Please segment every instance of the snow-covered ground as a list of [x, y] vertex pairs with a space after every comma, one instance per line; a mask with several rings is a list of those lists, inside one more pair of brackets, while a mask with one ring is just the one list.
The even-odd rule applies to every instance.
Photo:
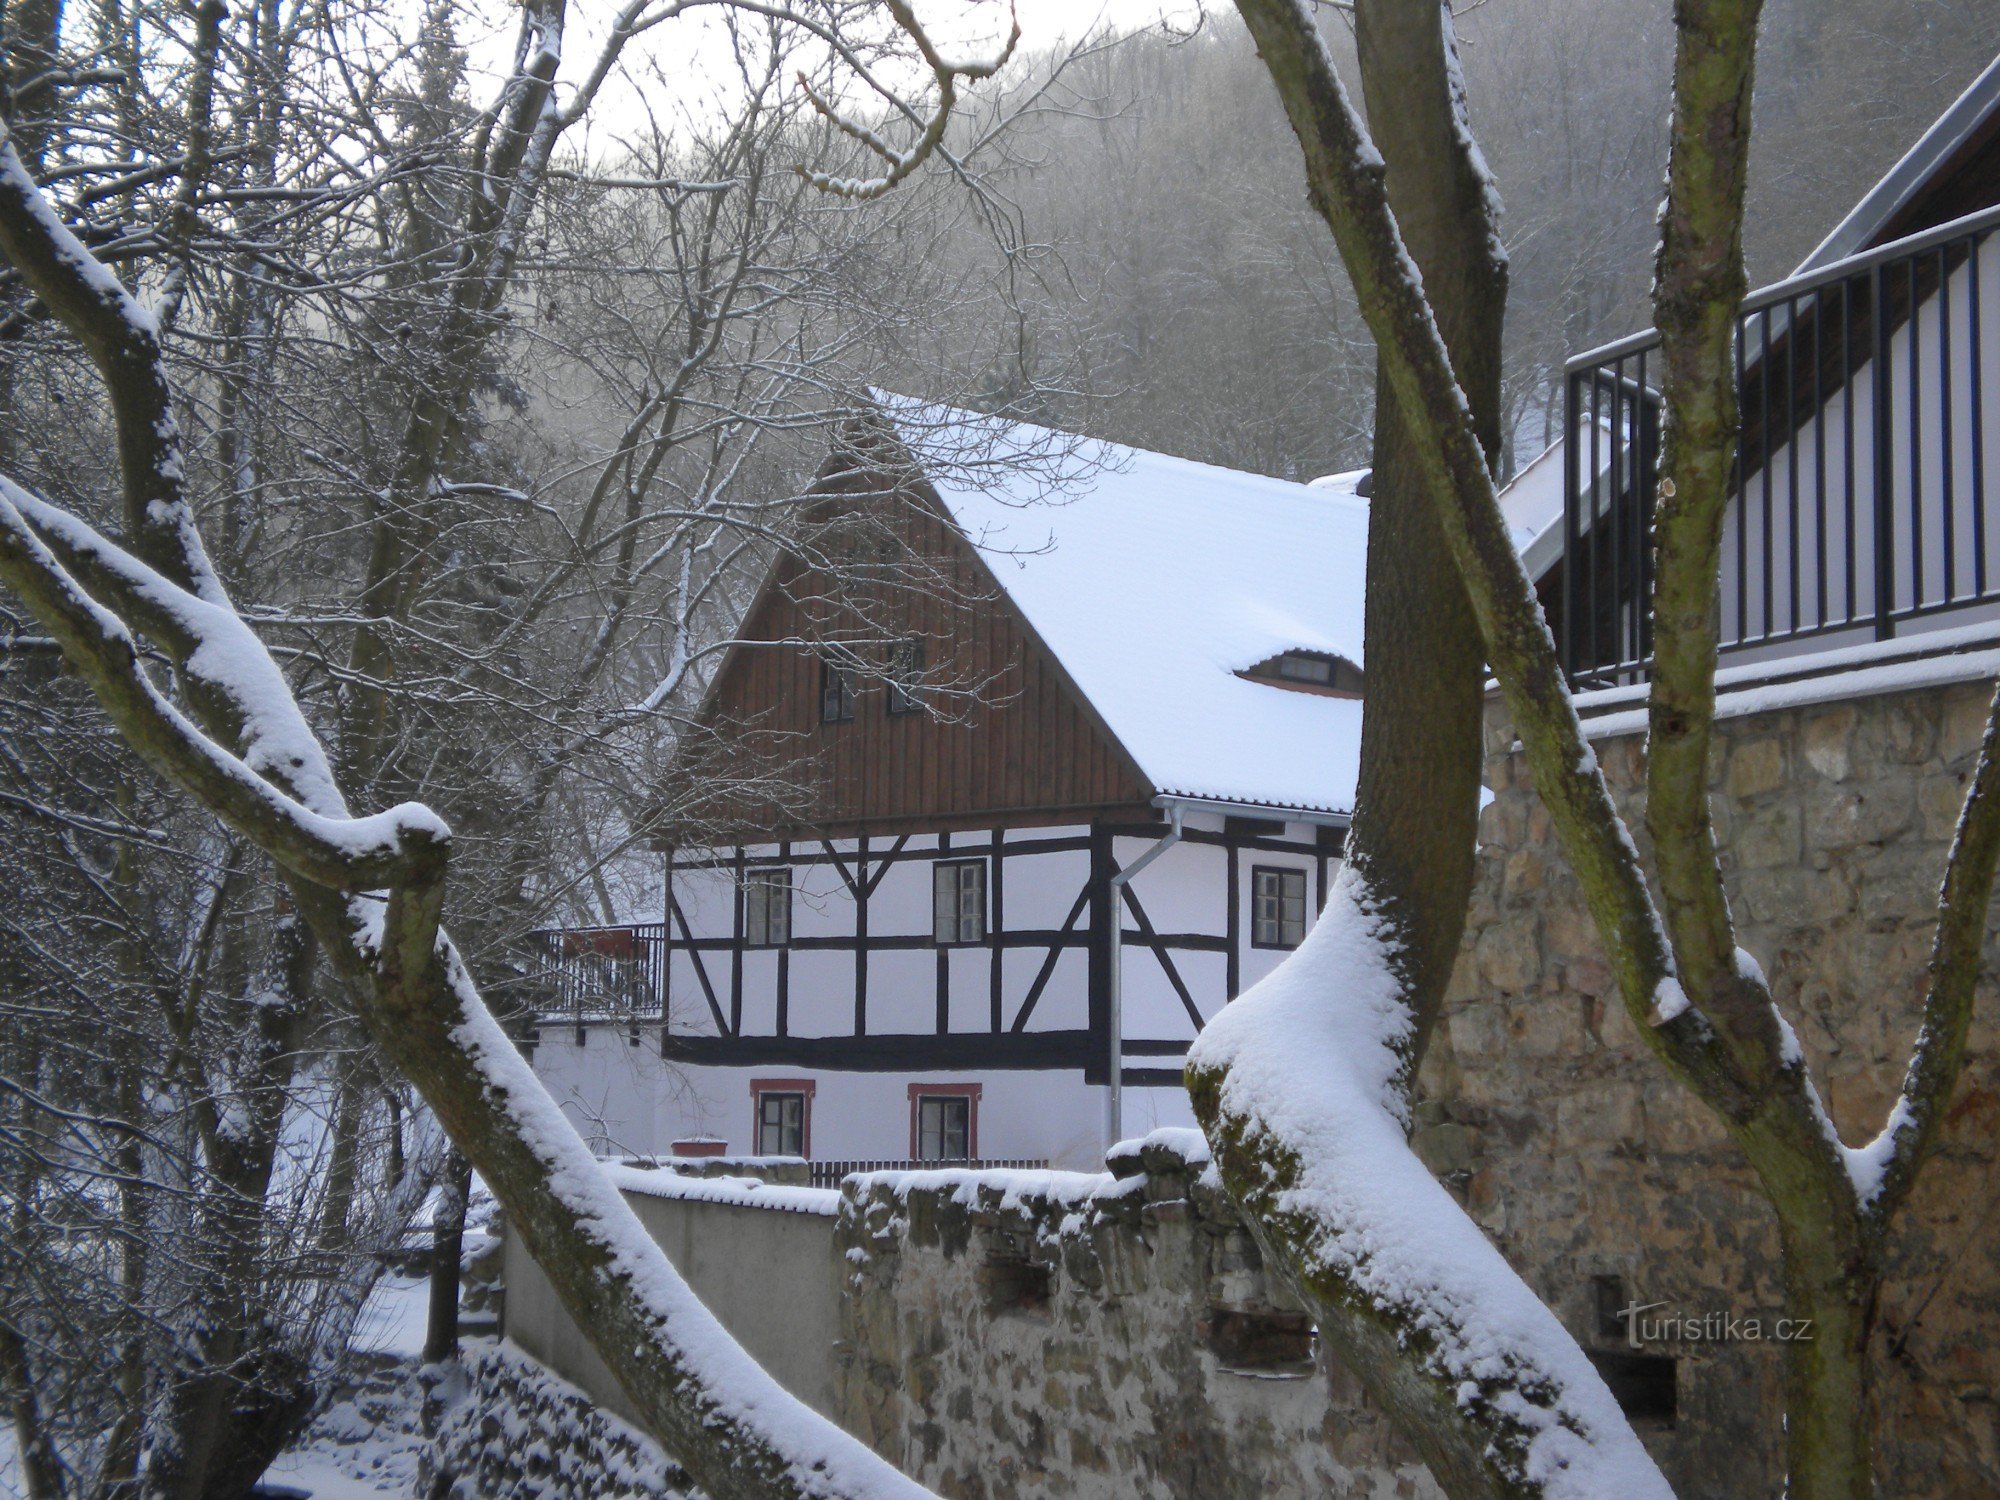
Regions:
[[[334, 1404], [317, 1418], [300, 1444], [276, 1461], [264, 1477], [267, 1489], [280, 1494], [290, 1492], [317, 1500], [379, 1500], [382, 1496], [413, 1497], [422, 1442], [419, 1421], [421, 1393], [415, 1377], [416, 1357], [413, 1353], [350, 1397]], [[422, 1338], [421, 1314], [415, 1327], [418, 1344]]]

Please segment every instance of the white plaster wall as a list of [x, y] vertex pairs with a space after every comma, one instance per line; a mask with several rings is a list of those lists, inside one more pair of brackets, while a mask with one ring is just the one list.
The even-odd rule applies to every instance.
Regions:
[[[1105, 1145], [1104, 1088], [1086, 1084], [1071, 1070], [969, 1070], [947, 1073], [849, 1073], [779, 1064], [749, 1068], [692, 1067], [661, 1062], [655, 1031], [635, 1047], [611, 1027], [590, 1026], [580, 1049], [570, 1029], [547, 1028], [532, 1057], [536, 1071], [593, 1148], [606, 1155], [666, 1155], [674, 1140], [705, 1136], [727, 1140], [732, 1154], [754, 1151], [751, 1082], [776, 1078], [813, 1080], [811, 1155], [818, 1160], [903, 1159], [909, 1154], [909, 1085], [980, 1084], [979, 1151], [983, 1158], [1042, 1159], [1071, 1170], [1098, 1170]], [[1194, 1124], [1185, 1094], [1179, 1088], [1133, 1087], [1125, 1090], [1123, 1135], [1137, 1136], [1159, 1126]]]
[[[643, 1028], [635, 1046], [624, 1029], [592, 1024], [579, 1048], [571, 1026], [546, 1027], [532, 1061], [586, 1138], [606, 1153], [664, 1154], [675, 1139], [704, 1135], [724, 1139], [733, 1151], [752, 1151], [750, 1082], [761, 1078], [810, 1078], [815, 1082], [811, 1151], [819, 1159], [900, 1159], [908, 1154], [908, 1086], [912, 1081], [981, 1083], [979, 1150], [984, 1157], [1043, 1159], [1093, 1171], [1105, 1144], [1104, 1088], [1085, 1084], [1080, 1070], [970, 1070], [954, 1074], [860, 1073], [782, 1064], [745, 1068], [697, 1067], [661, 1061], [657, 1027]], [[1224, 935], [1226, 852], [1218, 846], [1183, 843], [1139, 873], [1133, 884], [1157, 932]], [[870, 953], [868, 1033], [931, 1035], [936, 1028], [937, 949]], [[789, 1032], [801, 1038], [853, 1034], [854, 953], [792, 948], [788, 953]], [[1060, 928], [1089, 873], [1089, 854], [1082, 850], [1008, 857], [1004, 916], [1009, 930]], [[1186, 1011], [1129, 913], [1124, 914], [1125, 1037], [1130, 1041], [1188, 1041], [1195, 1031]], [[890, 867], [870, 903], [870, 933], [927, 936], [931, 930], [931, 861], [925, 858]], [[794, 936], [852, 934], [854, 902], [833, 867], [795, 860]], [[1239, 858], [1240, 984], [1247, 988], [1285, 956], [1250, 947], [1253, 866], [1268, 863], [1306, 872], [1309, 924], [1319, 902], [1316, 855], [1241, 851]], [[991, 949], [947, 950], [949, 1025], [954, 1033], [987, 1033], [991, 1026]], [[1025, 1030], [1078, 1030], [1088, 1026], [1088, 953], [1078, 946], [1064, 951]], [[733, 871], [678, 867], [674, 889], [695, 935], [723, 937], [734, 931]], [[742, 1012], [746, 1033], [773, 1035], [778, 952], [752, 949], [744, 954]], [[1126, 1089], [1124, 1134], [1192, 1121], [1183, 1092], [1175, 1086]], [[713, 1022], [686, 951], [676, 951], [670, 999], [673, 1030], [713, 1035]], [[1177, 952], [1173, 961], [1207, 1017], [1223, 1003], [1228, 959], [1224, 953]], [[1003, 949], [1003, 1025], [1009, 1029], [1047, 954], [1044, 948]], [[725, 1017], [730, 1009], [730, 954], [702, 955]], [[1175, 1055], [1126, 1052], [1127, 1069], [1177, 1068]], [[1146, 839], [1120, 838], [1113, 855], [1128, 865], [1152, 846]], [[952, 855], [987, 852], [985, 835], [955, 837]], [[1084, 828], [1019, 833], [1022, 841], [1085, 836]], [[1293, 823], [1283, 837], [1310, 844], [1314, 828]], [[1220, 831], [1222, 818], [1199, 814], [1188, 826]], [[751, 865], [778, 852], [768, 845], [748, 851]], [[935, 849], [935, 837], [912, 838], [908, 849]]]

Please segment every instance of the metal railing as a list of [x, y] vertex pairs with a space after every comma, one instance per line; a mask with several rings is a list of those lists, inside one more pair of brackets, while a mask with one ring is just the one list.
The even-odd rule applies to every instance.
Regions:
[[530, 951], [535, 955], [536, 968], [529, 978], [538, 1016], [545, 1021], [628, 1020], [633, 1022], [662, 1019], [667, 935], [664, 922], [632, 925], [538, 930], [528, 935]]
[[[1736, 362], [1743, 428], [1721, 546], [1720, 644], [1729, 653], [1845, 634], [1852, 641], [1890, 638], [1903, 622], [2000, 600], [2000, 529], [1989, 515], [1989, 424], [2000, 428], [2000, 371], [1986, 369], [1988, 353], [2000, 347], [2000, 210], [1994, 207], [1753, 293], [1737, 316]], [[1586, 688], [1642, 680], [1651, 657], [1651, 520], [1660, 449], [1659, 334], [1650, 330], [1572, 359], [1567, 366], [1563, 574], [1557, 639], [1571, 682]]]
[[898, 1160], [880, 1159], [876, 1160], [814, 1160], [809, 1163], [811, 1185], [815, 1187], [838, 1187], [844, 1178], [855, 1173], [889, 1171], [977, 1170], [1002, 1169], [1027, 1170], [1046, 1170], [1049, 1166], [1048, 1159], [1024, 1159]]

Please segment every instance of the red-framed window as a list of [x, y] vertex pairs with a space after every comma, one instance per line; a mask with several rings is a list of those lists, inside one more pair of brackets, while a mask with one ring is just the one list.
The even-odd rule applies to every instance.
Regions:
[[912, 1083], [908, 1088], [910, 1107], [910, 1160], [943, 1162], [972, 1160], [978, 1158], [978, 1114], [983, 1085], [976, 1083]]
[[751, 1150], [754, 1155], [794, 1155], [811, 1158], [811, 1119], [816, 1080], [801, 1078], [765, 1078], [751, 1080], [752, 1109]]

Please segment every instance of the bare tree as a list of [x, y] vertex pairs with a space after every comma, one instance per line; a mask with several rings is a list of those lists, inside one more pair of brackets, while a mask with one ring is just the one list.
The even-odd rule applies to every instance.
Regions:
[[[459, 104], [463, 65], [442, 8], [410, 51], [379, 66], [366, 14], [325, 30], [255, 33], [240, 52], [218, 42], [219, 11], [204, 11], [186, 110], [137, 111], [125, 128], [163, 202], [114, 177], [131, 213], [101, 229], [92, 196], [60, 185], [111, 173], [87, 155], [55, 178], [61, 213], [9, 137], [0, 153], [0, 248], [35, 301], [21, 311], [38, 340], [49, 320], [76, 337], [102, 390], [69, 387], [115, 438], [120, 540], [12, 482], [7, 489], [7, 578], [152, 768], [218, 818], [283, 877], [262, 1024], [301, 1025], [314, 1012], [306, 985], [314, 942], [381, 1052], [421, 1090], [590, 1327], [655, 1427], [714, 1494], [896, 1493], [910, 1488], [743, 1359], [672, 1274], [479, 1001], [468, 960], [438, 930], [447, 858], [457, 849], [436, 814], [408, 803], [374, 818], [350, 818], [342, 778], [375, 796], [433, 789], [463, 800], [482, 883], [513, 911], [547, 900], [552, 873], [525, 857], [534, 818], [580, 765], [637, 801], [605, 747], [656, 735], [699, 667], [706, 621], [727, 619], [762, 550], [811, 538], [783, 513], [790, 489], [756, 487], [842, 418], [861, 289], [878, 298], [891, 277], [835, 276], [866, 260], [854, 213], [824, 211], [829, 192], [865, 199], [930, 163], [975, 178], [964, 146], [945, 139], [959, 81], [995, 64], [942, 57], [913, 16], [866, 5], [737, 11], [748, 106], [721, 134], [672, 142], [661, 132], [611, 169], [554, 150], [631, 38], [679, 12], [633, 5], [574, 87], [561, 89], [561, 8], [526, 6], [514, 65], [492, 103]], [[580, 295], [617, 341], [563, 349], [569, 382], [518, 386], [506, 373], [525, 266], [550, 299]], [[553, 484], [526, 465], [550, 455], [512, 441], [495, 412], [623, 384], [626, 411], [598, 441], [572, 426], [579, 461]], [[218, 1493], [254, 1477], [262, 1438], [186, 1423], [185, 1457], [148, 1484]], [[651, 236], [643, 256], [569, 264], [551, 186], [636, 236]], [[196, 526], [195, 453], [180, 416], [212, 417], [227, 458], [213, 563]], [[253, 87], [228, 131], [215, 130], [217, 58], [249, 59], [248, 76], [311, 95], [314, 109], [266, 110]], [[336, 1069], [332, 1199], [369, 1154], [350, 1086], [356, 1074]], [[294, 682], [245, 623], [223, 579], [283, 580], [258, 623], [288, 645]], [[439, 780], [432, 764], [504, 727], [499, 748], [470, 773]], [[23, 1425], [43, 1431], [31, 1374], [9, 1355], [6, 1390]], [[804, 106], [780, 90], [796, 37], [818, 49]], [[913, 103], [879, 77], [901, 78], [901, 56], [921, 58], [934, 88]], [[774, 162], [837, 163], [836, 141], [880, 170], [772, 172]], [[153, 309], [135, 301], [86, 240], [151, 282]], [[275, 1041], [285, 1075], [258, 1094], [296, 1095], [300, 1037]], [[845, 114], [842, 78], [874, 91], [888, 115]], [[361, 554], [352, 596], [316, 587]], [[224, 1391], [241, 1363], [226, 1351], [202, 1364]], [[576, 325], [553, 316], [537, 332], [545, 357]], [[489, 831], [479, 828], [480, 794], [505, 791]], [[301, 702], [337, 727], [330, 757]], [[320, 1217], [336, 1238], [353, 1225], [349, 1206]], [[177, 383], [169, 350], [194, 348]]]
[[[1860, 1149], [1841, 1144], [1760, 968], [1735, 946], [1708, 820], [1708, 749], [1714, 707], [1716, 548], [1738, 418], [1729, 349], [1744, 282], [1741, 243], [1758, 0], [1693, 0], [1677, 8], [1674, 109], [1654, 304], [1665, 347], [1667, 424], [1655, 535], [1655, 645], [1647, 815], [1662, 896], [1658, 903], [1579, 727], [1547, 629], [1500, 515], [1484, 448], [1384, 190], [1381, 161], [1353, 109], [1308, 5], [1293, 0], [1241, 0], [1304, 151], [1308, 190], [1335, 236], [1424, 462], [1424, 477], [1545, 805], [1586, 897], [1627, 1009], [1664, 1065], [1713, 1110], [1747, 1157], [1779, 1219], [1789, 1313], [1814, 1319], [1819, 1338], [1787, 1350], [1787, 1453], [1793, 1494], [1872, 1494], [1866, 1342], [1887, 1230], [1919, 1172], [1960, 1069], [2000, 840], [2000, 767], [1991, 718], [1944, 875], [1924, 1016], [1902, 1092], [1879, 1138]], [[1628, 1433], [1603, 1428], [1566, 1345], [1463, 1304], [1464, 1277], [1406, 1251], [1412, 1222], [1442, 1234], [1408, 1162], [1368, 1170], [1330, 1136], [1333, 1127], [1395, 1114], [1394, 1094], [1288, 1108], [1273, 1083], [1296, 1078], [1275, 1051], [1311, 1054], [1299, 1034], [1348, 1030], [1389, 1051], [1411, 1024], [1365, 892], [1350, 884], [1292, 983], [1241, 1003], [1197, 1045], [1190, 1077], [1225, 1176], [1318, 1309], [1352, 1312], [1360, 1298], [1389, 1336], [1377, 1346], [1390, 1370], [1374, 1377], [1447, 1484], [1464, 1493], [1641, 1493]], [[1408, 1197], [1383, 1197], [1381, 1181], [1401, 1177]], [[1402, 1142], [1379, 1127], [1371, 1141], [1393, 1154]]]

